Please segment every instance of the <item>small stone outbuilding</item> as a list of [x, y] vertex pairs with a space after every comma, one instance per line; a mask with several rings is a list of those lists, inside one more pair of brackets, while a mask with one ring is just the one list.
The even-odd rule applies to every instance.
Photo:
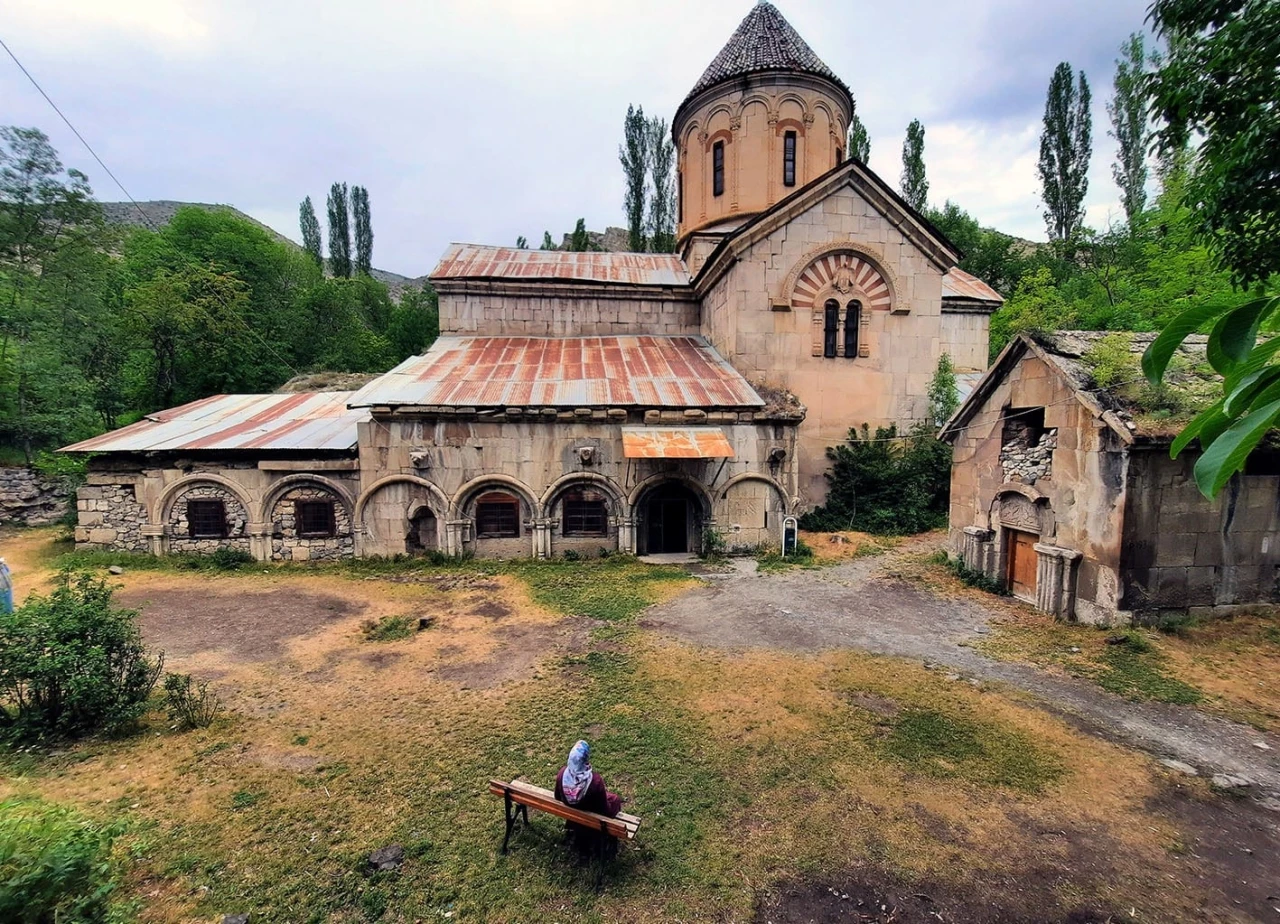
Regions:
[[[1204, 338], [1190, 338], [1176, 364], [1168, 392], [1154, 395], [1141, 383], [1138, 358], [1155, 335], [1063, 331], [1048, 335], [1022, 335], [1009, 344], [940, 434], [954, 449], [951, 487], [950, 546], [965, 564], [1003, 583], [1013, 594], [1062, 619], [1101, 624], [1155, 619], [1166, 613], [1221, 614], [1280, 601], [1280, 455], [1263, 448], [1213, 501], [1200, 494], [1192, 474], [1198, 454], [1194, 446], [1172, 460], [1168, 449], [1186, 415], [1221, 386], [1204, 373]], [[1107, 337], [1111, 352], [1127, 337], [1131, 371], [1106, 389], [1098, 386], [1090, 361]], [[1142, 405], [1142, 396], [1167, 406], [1153, 412]]]

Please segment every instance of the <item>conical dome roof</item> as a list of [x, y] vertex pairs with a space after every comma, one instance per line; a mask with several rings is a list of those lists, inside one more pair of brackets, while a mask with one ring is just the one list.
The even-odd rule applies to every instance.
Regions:
[[727, 43], [716, 56], [689, 93], [681, 107], [700, 92], [712, 86], [747, 74], [764, 71], [796, 71], [817, 75], [832, 81], [852, 97], [847, 86], [812, 50], [773, 4], [760, 0], [744, 18]]

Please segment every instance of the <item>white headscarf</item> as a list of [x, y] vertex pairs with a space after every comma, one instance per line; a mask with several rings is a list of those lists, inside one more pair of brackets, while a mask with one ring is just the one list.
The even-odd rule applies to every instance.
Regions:
[[589, 760], [590, 747], [586, 741], [580, 739], [571, 750], [561, 781], [562, 788], [566, 801], [570, 804], [577, 803], [585, 794], [591, 782], [593, 773]]

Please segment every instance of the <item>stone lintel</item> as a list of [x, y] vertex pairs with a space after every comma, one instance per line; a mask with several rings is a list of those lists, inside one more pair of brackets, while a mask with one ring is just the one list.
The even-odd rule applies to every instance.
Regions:
[[340, 471], [359, 471], [359, 459], [352, 459], [312, 460], [262, 460], [257, 463], [257, 468], [262, 471], [301, 472]]

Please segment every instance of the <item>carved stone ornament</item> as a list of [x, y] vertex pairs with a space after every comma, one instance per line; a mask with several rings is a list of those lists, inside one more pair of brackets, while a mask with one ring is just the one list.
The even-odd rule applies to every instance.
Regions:
[[734, 116], [730, 118], [729, 125], [730, 130], [736, 132], [740, 130], [741, 128], [742, 121], [740, 116]]
[[855, 285], [854, 274], [849, 264], [845, 263], [839, 266], [836, 272], [832, 282], [834, 289], [843, 295], [849, 295], [853, 290]]
[[1041, 529], [1040, 516], [1035, 504], [1027, 498], [1017, 494], [1007, 494], [1001, 498], [999, 506], [999, 519], [1004, 526], [1026, 531], [1039, 533]]
[[576, 449], [580, 463], [585, 466], [593, 464], [595, 460], [596, 452], [596, 447], [592, 446], [583, 446]]
[[430, 457], [428, 452], [424, 450], [414, 450], [409, 453], [409, 458], [412, 465], [417, 469], [426, 469], [430, 467]]
[[699, 131], [698, 138], [699, 144], [705, 145], [709, 137], [709, 133], [705, 130]]

